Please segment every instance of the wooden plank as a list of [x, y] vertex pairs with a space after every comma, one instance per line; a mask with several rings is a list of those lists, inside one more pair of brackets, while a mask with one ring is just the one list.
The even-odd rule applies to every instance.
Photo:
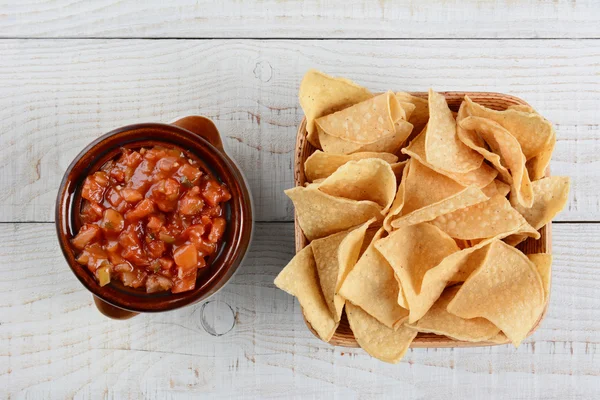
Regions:
[[[464, 349], [412, 349], [399, 365], [388, 365], [371, 358], [359, 349], [334, 348], [316, 339], [305, 327], [297, 301], [273, 286], [273, 279], [293, 254], [293, 223], [264, 223], [257, 224], [254, 244], [247, 260], [233, 280], [206, 306], [199, 304], [169, 313], [141, 315], [127, 321], [110, 321], [95, 311], [90, 294], [84, 290], [67, 267], [56, 245], [53, 224], [0, 224], [0, 292], [0, 397], [7, 398], [139, 398], [152, 399], [194, 396], [212, 394], [212, 398], [235, 396], [249, 398], [274, 398], [281, 396], [372, 398], [400, 393], [407, 398], [498, 398], [591, 399], [600, 397], [600, 298], [596, 295], [600, 289], [600, 224], [555, 224], [554, 229], [555, 256], [550, 310], [540, 329], [517, 350], [510, 346]], [[232, 329], [219, 338], [210, 334], [214, 329], [224, 332]]]
[[31, 0], [4, 4], [0, 16], [1, 37], [187, 37], [241, 37], [260, 38], [275, 37], [298, 38], [470, 38], [567, 38], [598, 37], [598, 25], [600, 21], [600, 6], [593, 0], [566, 1], [532, 0], [518, 2], [506, 0], [483, 1], [479, 0], [445, 1], [434, 4], [417, 0], [387, 1], [347, 0], [342, 8], [337, 3], [314, 0], [294, 1], [266, 0], [261, 2], [228, 0], [219, 2], [190, 0], [169, 1], [152, 0], [142, 2], [134, 0], [87, 1], [83, 0]]
[[566, 210], [558, 218], [563, 221], [600, 220], [600, 114], [597, 107], [600, 94], [600, 41], [547, 40], [543, 42], [512, 40], [343, 41], [135, 40], [0, 40], [0, 188], [0, 221], [52, 221], [56, 190], [63, 173], [74, 156], [90, 141], [115, 127], [137, 122], [169, 121], [178, 116], [200, 114], [212, 117], [225, 137], [225, 145], [247, 175], [255, 200], [257, 221], [290, 221], [293, 208], [282, 191], [292, 185], [292, 157], [296, 128], [303, 115], [297, 100], [298, 85], [305, 71], [312, 67], [351, 78], [375, 91], [394, 88], [421, 92], [431, 86], [438, 90], [497, 91], [521, 96], [557, 125], [558, 143], [552, 166], [552, 174], [569, 175], [573, 178], [572, 198]]

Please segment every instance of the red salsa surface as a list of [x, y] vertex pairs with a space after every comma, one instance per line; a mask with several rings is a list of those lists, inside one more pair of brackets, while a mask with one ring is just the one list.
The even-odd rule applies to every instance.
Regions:
[[198, 270], [207, 267], [207, 258], [216, 253], [226, 227], [223, 206], [231, 197], [229, 190], [206, 171], [200, 162], [180, 150], [158, 147], [143, 148], [138, 151], [123, 149], [119, 157], [104, 164], [101, 169], [85, 179], [82, 191], [83, 200], [80, 215], [82, 225], [78, 233], [71, 241], [77, 252], [77, 261], [89, 269], [102, 287], [112, 280], [117, 280], [130, 287], [143, 288], [149, 293], [170, 290], [173, 294], [194, 289]]

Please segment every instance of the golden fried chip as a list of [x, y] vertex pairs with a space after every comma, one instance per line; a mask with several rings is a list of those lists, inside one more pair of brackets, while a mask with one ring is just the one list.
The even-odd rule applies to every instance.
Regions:
[[372, 220], [354, 229], [339, 233], [312, 241], [310, 245], [313, 251], [322, 292], [335, 322], [339, 322], [344, 304], [344, 300], [341, 296], [337, 295], [338, 285], [341, 285], [352, 267], [356, 264], [364, 238], [367, 229]]
[[465, 173], [458, 173], [450, 172], [444, 169], [438, 168], [433, 166], [426, 161], [425, 152], [425, 136], [422, 132], [415, 139], [410, 142], [409, 146], [402, 149], [402, 153], [406, 154], [422, 163], [431, 169], [450, 178], [456, 182], [463, 186], [477, 185], [479, 188], [483, 188], [493, 181], [498, 172], [483, 162], [480, 167], [472, 171]]
[[535, 254], [528, 254], [527, 256], [530, 261], [536, 266], [538, 272], [539, 272], [544, 290], [544, 296], [546, 302], [549, 297], [550, 293], [551, 273], [552, 259], [552, 255], [547, 253], [537, 253]]
[[427, 124], [429, 117], [429, 108], [427, 99], [422, 98], [411, 95], [405, 92], [397, 92], [396, 96], [400, 102], [407, 102], [412, 103], [415, 107], [410, 115], [407, 120], [414, 126], [414, 130], [415, 136], [423, 130]]
[[524, 216], [528, 223], [536, 229], [539, 229], [551, 221], [557, 213], [561, 211], [567, 203], [570, 185], [570, 179], [567, 177], [554, 176], [545, 178], [532, 182], [534, 198], [533, 204], [529, 209], [519, 204], [514, 205], [515, 209]]
[[[452, 213], [488, 200], [488, 197], [476, 186], [469, 186], [456, 194], [448, 197], [442, 200], [411, 212], [396, 219], [391, 222], [392, 228], [397, 228], [404, 224], [412, 225], [433, 220], [445, 214]], [[506, 202], [510, 205], [507, 199]]]
[[382, 213], [386, 213], [394, 200], [396, 189], [396, 177], [389, 163], [380, 159], [372, 158], [355, 161], [350, 161], [340, 167], [331, 175], [319, 184], [319, 190], [330, 195], [359, 201], [364, 200], [368, 200], [377, 203], [383, 208]]
[[365, 222], [374, 217], [382, 221], [381, 207], [376, 203], [369, 201], [358, 201], [332, 196], [318, 189], [318, 184], [312, 184], [307, 187], [296, 187], [285, 191], [286, 195], [291, 199], [294, 204], [298, 222], [308, 241], [324, 237], [350, 228]]
[[318, 71], [310, 69], [305, 75], [300, 85], [299, 92], [299, 100], [302, 108], [307, 119], [307, 138], [312, 145], [318, 148], [320, 147], [315, 124], [315, 119], [343, 109], [368, 99], [373, 96], [368, 90], [347, 79], [341, 78], [335, 78]]
[[322, 340], [328, 342], [336, 331], [338, 325], [332, 316], [321, 290], [315, 262], [313, 254], [312, 247], [309, 245], [299, 252], [294, 257], [275, 279], [274, 283], [277, 287], [298, 298], [299, 303], [302, 307], [304, 315], [307, 320]]
[[406, 165], [403, 170], [402, 174], [396, 195], [392, 204], [387, 214], [384, 219], [383, 224], [384, 229], [389, 232], [392, 232], [391, 222], [395, 217], [401, 213], [404, 204], [405, 194], [405, 189], [407, 177], [410, 168], [411, 160], [407, 160]]
[[513, 109], [509, 109], [502, 111], [493, 110], [480, 105], [474, 102], [467, 96], [465, 96], [466, 107], [467, 113], [471, 116], [486, 118], [491, 120], [499, 124], [507, 130], [516, 138], [520, 145], [523, 153], [528, 160], [540, 154], [546, 150], [552, 138], [555, 134], [551, 124], [537, 113], [528, 113]]
[[440, 270], [436, 268], [447, 255], [460, 251], [454, 240], [433, 225], [423, 223], [418, 225], [402, 226], [387, 237], [375, 242], [375, 247], [383, 255], [394, 270], [399, 279], [410, 310], [409, 322], [414, 322], [421, 318], [439, 297], [450, 278], [454, 275], [455, 271]]
[[473, 131], [477, 132], [496, 154], [500, 156], [503, 164], [510, 170], [511, 180], [506, 182], [511, 184], [513, 193], [517, 202], [525, 207], [530, 207], [533, 202], [533, 193], [528, 172], [525, 165], [525, 157], [516, 138], [500, 125], [490, 120], [477, 117], [468, 117], [460, 121], [461, 127], [468, 131]]
[[493, 337], [499, 333], [500, 329], [489, 321], [483, 318], [464, 319], [450, 313], [446, 310], [447, 306], [453, 298], [460, 288], [460, 286], [454, 286], [444, 290], [440, 297], [423, 317], [413, 324], [407, 324], [408, 327], [416, 329], [419, 332], [424, 332], [447, 336], [456, 340], [475, 342], [484, 341]]
[[500, 331], [498, 334], [491, 338], [487, 339], [488, 342], [491, 342], [497, 344], [506, 344], [510, 342], [509, 340], [504, 333]]
[[398, 183], [401, 181], [404, 170], [408, 163], [408, 160], [404, 161], [397, 162], [390, 164], [393, 171], [396, 177], [396, 182]]
[[363, 145], [375, 142], [389, 135], [393, 135], [395, 131], [395, 127], [394, 123], [406, 116], [405, 112], [392, 91], [376, 96], [334, 113], [316, 119], [317, 126], [326, 134], [351, 142]]
[[304, 164], [306, 179], [311, 182], [315, 180], [329, 177], [332, 174], [341, 166], [350, 161], [372, 158], [379, 158], [390, 164], [394, 167], [398, 160], [396, 155], [389, 153], [366, 152], [356, 153], [350, 155], [346, 155], [326, 153], [318, 150], [308, 157]]
[[318, 134], [321, 145], [324, 151], [328, 153], [341, 154], [351, 154], [359, 152], [380, 152], [397, 153], [405, 141], [412, 131], [413, 125], [403, 120], [399, 120], [394, 125], [395, 129], [394, 134], [385, 137], [369, 144], [359, 144], [329, 135], [318, 127]]
[[408, 311], [398, 304], [399, 288], [392, 268], [374, 246], [374, 242], [382, 236], [384, 230], [380, 229], [376, 234], [368, 247], [344, 281], [339, 291], [339, 295], [358, 306], [385, 325], [391, 328], [398, 327], [408, 316]]
[[509, 109], [523, 112], [530, 113], [537, 113], [531, 106], [527, 105], [519, 104], [515, 104], [517, 105], [512, 105], [506, 108]]
[[359, 345], [370, 355], [382, 361], [390, 363], [398, 363], [403, 357], [418, 333], [414, 330], [401, 325], [398, 329], [393, 329], [386, 326], [370, 315], [359, 307], [347, 302], [346, 310], [350, 327]]
[[425, 151], [427, 163], [437, 168], [456, 173], [466, 173], [477, 169], [482, 165], [483, 157], [479, 154], [463, 144], [458, 138], [456, 128], [456, 122], [444, 96], [429, 89], [429, 120], [425, 135]]
[[[509, 201], [502, 195], [496, 195], [486, 201], [474, 205], [459, 209], [453, 212], [442, 215], [430, 222], [453, 238], [468, 240], [489, 238], [510, 232], [513, 232], [521, 227], [526, 226], [527, 222], [511, 205]], [[526, 234], [539, 240], [540, 235], [536, 230], [531, 227]]]
[[487, 319], [501, 329], [509, 338], [516, 348], [525, 338], [539, 318], [543, 310], [544, 302], [544, 293], [540, 276], [532, 262], [528, 260], [526, 256], [517, 249], [510, 246], [501, 241], [495, 241], [490, 244], [484, 263], [469, 276], [453, 299], [448, 305], [447, 310], [451, 313], [460, 317], [469, 319], [479, 317]]

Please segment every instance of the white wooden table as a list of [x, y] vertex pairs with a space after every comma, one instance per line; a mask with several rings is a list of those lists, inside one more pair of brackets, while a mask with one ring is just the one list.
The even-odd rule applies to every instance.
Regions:
[[[594, 0], [563, 1], [449, 0], [439, 2], [347, 0], [341, 4], [315, 0], [209, 1], [63, 0], [0, 1], [0, 325], [0, 398], [54, 399], [71, 398], [244, 398], [307, 397], [352, 399], [382, 397], [437, 399], [461, 398], [564, 399], [600, 399], [600, 29], [600, 3]], [[273, 278], [294, 254], [292, 208], [282, 189], [292, 186], [292, 155], [296, 128], [301, 118], [296, 92], [303, 73], [311, 67], [353, 79], [375, 91], [390, 89], [420, 91], [428, 89], [497, 91], [521, 96], [555, 124], [559, 136], [551, 172], [572, 177], [571, 201], [554, 226], [553, 288], [549, 313], [539, 330], [517, 350], [509, 346], [466, 349], [412, 349], [398, 366], [374, 361], [361, 350], [332, 347], [314, 338], [304, 326], [297, 301], [273, 287]], [[203, 114], [213, 118], [225, 137], [225, 146], [246, 173], [254, 194], [257, 225], [251, 253], [233, 281], [210, 302], [164, 314], [144, 315], [122, 322], [107, 320], [94, 309], [92, 299], [70, 272], [58, 248], [53, 221], [54, 201], [60, 178], [73, 157], [91, 140], [115, 127], [137, 122], [164, 122], [187, 114]]]

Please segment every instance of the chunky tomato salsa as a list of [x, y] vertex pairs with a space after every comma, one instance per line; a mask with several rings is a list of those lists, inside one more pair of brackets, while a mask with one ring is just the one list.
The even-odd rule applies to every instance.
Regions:
[[100, 170], [87, 177], [82, 187], [81, 228], [71, 242], [78, 253], [77, 261], [88, 268], [102, 287], [115, 279], [127, 287], [142, 288], [148, 293], [170, 290], [173, 294], [190, 290], [195, 287], [198, 270], [206, 267], [208, 258], [216, 253], [226, 227], [223, 204], [232, 197], [226, 186], [215, 179], [197, 160], [181, 151], [157, 146], [138, 150], [122, 149], [119, 157], [106, 163]]

